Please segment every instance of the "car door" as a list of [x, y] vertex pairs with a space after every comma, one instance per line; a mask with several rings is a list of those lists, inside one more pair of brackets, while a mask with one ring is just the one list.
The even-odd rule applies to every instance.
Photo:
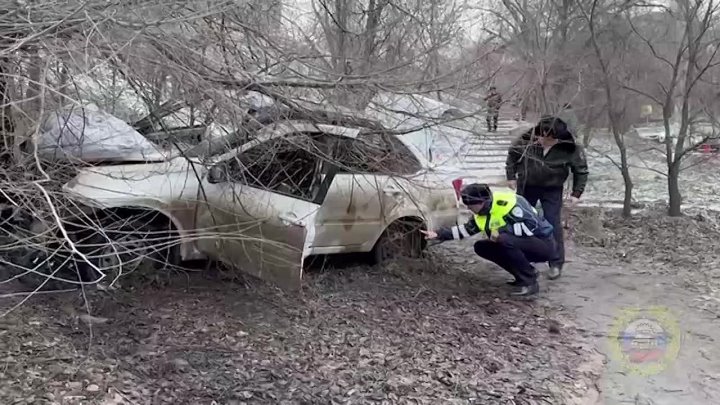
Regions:
[[309, 144], [308, 137], [298, 135], [272, 139], [258, 144], [227, 160], [217, 163], [203, 181], [196, 223], [199, 230], [198, 245], [201, 250], [210, 256], [228, 265], [287, 289], [298, 289], [301, 283], [303, 264], [315, 235], [315, 218], [334, 176], [320, 157], [303, 148]]
[[378, 228], [382, 226], [382, 214], [386, 197], [382, 193], [389, 181], [386, 177], [369, 174], [348, 172], [345, 168], [341, 168], [339, 173], [335, 176], [317, 218], [318, 227], [316, 237], [313, 246], [320, 248], [331, 248], [336, 252], [356, 251], [366, 244], [376, 236]]
[[392, 145], [387, 142], [388, 137], [375, 133], [371, 133], [352, 138], [337, 138], [332, 151], [332, 155], [338, 166], [338, 172], [331, 185], [318, 217], [318, 232], [314, 246], [333, 252], [350, 252], [366, 250], [371, 248], [376, 239], [394, 217], [399, 208], [414, 198], [408, 187], [403, 187], [398, 181], [389, 166], [401, 167], [406, 163], [416, 161], [412, 155], [409, 161], [400, 159]]

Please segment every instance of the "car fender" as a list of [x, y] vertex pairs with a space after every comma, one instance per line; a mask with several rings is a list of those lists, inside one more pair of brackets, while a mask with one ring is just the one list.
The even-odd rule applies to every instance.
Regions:
[[412, 218], [422, 222], [424, 229], [435, 229], [438, 225], [439, 222], [432, 212], [428, 211], [426, 206], [419, 201], [416, 205], [409, 206], [404, 204], [392, 210], [392, 211], [385, 215], [385, 220], [382, 227], [380, 227], [374, 236], [365, 247], [369, 250], [374, 246], [382, 235], [391, 224], [403, 218]]
[[180, 255], [183, 260], [187, 260], [198, 259], [204, 256], [197, 248], [194, 242], [196, 205], [192, 204], [167, 204], [159, 200], [147, 199], [140, 199], [131, 201], [91, 205], [86, 203], [87, 206], [96, 211], [135, 210], [158, 212], [170, 220], [179, 239]]
[[[194, 243], [190, 242], [191, 233], [195, 227], [195, 218], [198, 195], [199, 181], [192, 181], [193, 177], [186, 175], [183, 170], [170, 172], [164, 171], [152, 172], [152, 165], [139, 165], [134, 167], [104, 168], [81, 171], [76, 177], [61, 187], [67, 197], [93, 210], [103, 210], [125, 208], [151, 210], [160, 212], [172, 221], [181, 239], [181, 257], [185, 259], [199, 256]], [[131, 176], [137, 176], [136, 180]], [[158, 178], [157, 182], [152, 179]]]

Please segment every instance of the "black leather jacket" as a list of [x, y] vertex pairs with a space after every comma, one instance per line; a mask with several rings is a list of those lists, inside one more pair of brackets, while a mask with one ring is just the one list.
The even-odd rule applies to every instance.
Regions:
[[508, 152], [506, 163], [506, 176], [508, 180], [517, 180], [519, 189], [525, 186], [546, 187], [562, 187], [572, 171], [573, 176], [572, 195], [579, 198], [585, 189], [589, 172], [585, 154], [582, 146], [577, 144], [572, 136], [567, 136], [550, 149], [548, 153], [544, 155], [542, 146], [531, 142], [532, 129], [514, 140]]

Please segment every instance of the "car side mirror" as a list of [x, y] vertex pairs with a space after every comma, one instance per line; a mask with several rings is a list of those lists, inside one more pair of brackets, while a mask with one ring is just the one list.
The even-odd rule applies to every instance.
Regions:
[[207, 179], [209, 183], [214, 184], [221, 183], [227, 181], [228, 177], [227, 178], [227, 173], [223, 165], [219, 164], [221, 165], [216, 165], [210, 168], [209, 173], [208, 171]]

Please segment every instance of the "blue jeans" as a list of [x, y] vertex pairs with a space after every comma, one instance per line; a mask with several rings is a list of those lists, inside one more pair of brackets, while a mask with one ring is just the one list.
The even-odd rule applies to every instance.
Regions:
[[485, 240], [479, 240], [474, 245], [474, 249], [477, 255], [498, 265], [514, 276], [519, 283], [524, 286], [529, 286], [537, 283], [537, 275], [531, 262], [544, 262], [553, 258], [556, 251], [555, 240], [551, 237], [519, 237], [511, 234], [503, 233], [498, 237], [497, 241]]
[[565, 261], [564, 238], [562, 223], [563, 187], [539, 187], [526, 185], [518, 188], [518, 194], [522, 195], [534, 208], [539, 200], [543, 211], [543, 215], [554, 227], [553, 235], [556, 243], [557, 249], [555, 256], [551, 260], [547, 260], [549, 265], [562, 267]]

